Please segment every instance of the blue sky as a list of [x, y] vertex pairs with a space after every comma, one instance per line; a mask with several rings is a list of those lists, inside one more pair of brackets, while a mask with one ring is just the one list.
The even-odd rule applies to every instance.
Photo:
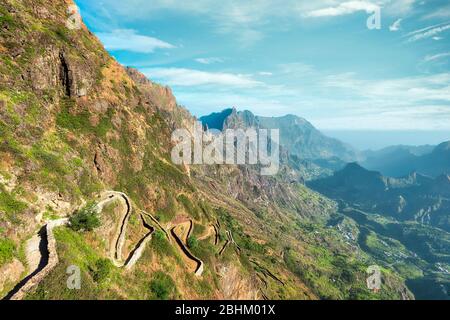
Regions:
[[[273, 116], [291, 113], [306, 118], [319, 128], [326, 130], [407, 130], [450, 131], [450, 3], [446, 0], [423, 1], [419, 0], [342, 1], [334, 0], [256, 0], [252, 1], [230, 0], [127, 0], [107, 0], [101, 1], [77, 0], [84, 21], [102, 41], [109, 52], [122, 64], [135, 67], [154, 81], [171, 86], [179, 102], [198, 116], [233, 106], [239, 109], [248, 109], [259, 115]], [[377, 6], [381, 8], [381, 30], [369, 30], [365, 23]]]

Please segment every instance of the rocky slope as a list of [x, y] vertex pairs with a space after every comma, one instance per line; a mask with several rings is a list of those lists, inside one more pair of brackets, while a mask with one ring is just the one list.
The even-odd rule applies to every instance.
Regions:
[[[47, 222], [72, 214], [96, 202], [104, 191], [115, 190], [126, 194], [134, 210], [127, 219], [127, 235], [122, 247], [128, 255], [150, 230], [156, 229], [132, 270], [109, 265], [113, 241], [123, 225], [123, 204], [111, 203], [100, 212], [101, 227], [89, 232], [79, 232], [66, 227], [55, 228], [54, 233], [60, 263], [25, 298], [32, 299], [253, 299], [382, 298], [391, 299], [412, 298], [404, 286], [404, 279], [389, 271], [385, 273], [382, 292], [374, 293], [366, 288], [366, 267], [374, 262], [372, 258], [345, 241], [339, 230], [327, 228], [326, 223], [336, 204], [286, 176], [287, 169], [274, 177], [261, 177], [254, 168], [245, 166], [175, 166], [170, 159], [172, 129], [190, 126], [195, 120], [186, 110], [178, 106], [170, 89], [152, 82], [133, 69], [125, 69], [107, 54], [99, 40], [83, 25], [78, 31], [66, 28], [68, 0], [3, 0], [0, 5], [0, 266], [9, 276], [0, 278], [0, 292], [3, 297], [29, 272], [24, 250], [28, 239]], [[82, 290], [71, 290], [65, 287], [67, 266], [79, 266], [82, 274]], [[168, 231], [191, 220], [192, 229], [181, 245], [176, 245]], [[183, 253], [183, 246], [204, 263], [203, 273], [198, 277], [192, 273]], [[217, 232], [215, 239], [204, 235], [212, 226]], [[144, 212], [148, 218], [142, 223]]]

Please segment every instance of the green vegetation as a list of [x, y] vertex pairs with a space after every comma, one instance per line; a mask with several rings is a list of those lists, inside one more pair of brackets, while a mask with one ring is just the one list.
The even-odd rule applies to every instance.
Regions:
[[198, 248], [199, 244], [199, 243], [198, 239], [194, 236], [190, 236], [187, 241], [187, 244], [190, 249], [194, 249]]
[[160, 222], [166, 223], [167, 222], [171, 221], [175, 216], [177, 212], [177, 205], [175, 201], [170, 195], [171, 194], [167, 193], [166, 203], [164, 207], [160, 209], [156, 212], [156, 216]]
[[102, 185], [100, 181], [95, 177], [91, 174], [89, 170], [84, 169], [81, 175], [79, 185], [80, 192], [86, 197], [91, 197], [93, 194], [102, 190]]
[[7, 10], [3, 8], [0, 8], [0, 26], [8, 26], [8, 28], [12, 28], [17, 26], [17, 25], [16, 21], [12, 15], [11, 16]]
[[18, 223], [18, 219], [17, 215], [23, 213], [27, 209], [27, 205], [23, 202], [16, 199], [14, 195], [6, 191], [4, 187], [0, 183], [0, 212], [4, 212], [6, 214], [6, 218], [11, 222]]
[[196, 219], [200, 219], [200, 211], [198, 207], [194, 204], [192, 202], [186, 195], [182, 194], [178, 196], [177, 199], [183, 206], [189, 215]]
[[99, 137], [105, 137], [108, 131], [112, 129], [111, 118], [113, 114], [113, 110], [109, 109], [105, 116], [104, 116], [96, 126], [92, 125], [90, 121], [90, 113], [87, 109], [75, 114], [74, 111], [76, 104], [75, 100], [68, 98], [64, 98], [61, 103], [61, 111], [58, 113], [56, 121], [57, 125], [61, 127], [69, 130], [75, 132], [80, 131], [83, 133], [92, 133]]
[[188, 244], [189, 248], [193, 255], [200, 259], [207, 265], [212, 265], [214, 257], [217, 252], [217, 248], [210, 242], [206, 241], [194, 241], [197, 239], [193, 240], [190, 241], [194, 242], [190, 244], [188, 239]]
[[106, 281], [110, 276], [112, 270], [114, 266], [113, 266], [112, 262], [108, 259], [99, 259], [91, 269], [90, 271], [94, 281], [97, 283], [102, 283]]
[[193, 234], [196, 237], [200, 237], [205, 233], [206, 229], [207, 228], [203, 225], [198, 223], [194, 223]]
[[68, 29], [64, 27], [58, 26], [53, 30], [57, 38], [58, 39], [65, 42], [70, 43], [68, 31]]
[[70, 227], [75, 231], [91, 231], [100, 226], [100, 222], [94, 205], [88, 205], [83, 208], [70, 217]]
[[159, 271], [154, 274], [149, 286], [151, 297], [152, 299], [161, 300], [168, 300], [174, 298], [177, 292], [175, 284], [172, 278], [168, 275], [163, 272]]
[[4, 239], [0, 238], [0, 266], [4, 265], [5, 263], [9, 262], [13, 259], [15, 251], [15, 244], [9, 239]]
[[173, 247], [168, 241], [166, 236], [165, 233], [159, 230], [156, 230], [152, 237], [151, 244], [152, 249], [156, 251], [155, 252], [161, 256], [168, 255], [175, 257], [178, 257]]
[[45, 220], [57, 220], [59, 217], [52, 207], [47, 205], [46, 210], [43, 214], [44, 221]]
[[[55, 238], [58, 245], [58, 254], [61, 261], [39, 285], [36, 290], [25, 298], [32, 300], [94, 300], [109, 297], [104, 295], [110, 292], [103, 292], [93, 278], [92, 271], [92, 266], [96, 266], [97, 262], [102, 259], [97, 250], [87, 243], [85, 236], [74, 231], [68, 228], [62, 227], [54, 230]], [[73, 265], [79, 267], [81, 272], [81, 280], [82, 290], [71, 290], [67, 288], [67, 268]]]
[[[32, 124], [36, 124], [38, 118], [40, 114], [40, 109], [38, 100], [35, 94], [31, 92], [27, 91], [15, 90], [8, 89], [0, 91], [0, 100], [5, 102], [6, 106], [5, 110], [11, 122], [16, 126], [22, 123]], [[19, 105], [21, 105], [22, 112], [21, 110], [19, 114], [16, 110]]]
[[40, 162], [43, 168], [47, 173], [56, 174], [59, 176], [63, 176], [69, 173], [70, 171], [67, 165], [64, 161], [60, 155], [47, 151], [44, 146], [35, 144], [31, 150], [31, 157], [36, 160]]
[[[222, 208], [220, 208], [217, 213], [221, 218], [226, 226], [226, 230], [227, 229], [231, 231], [234, 239], [238, 245], [242, 248], [254, 253], [265, 254], [266, 249], [265, 246], [260, 244], [256, 242], [248, 235], [244, 231], [242, 227], [227, 211]], [[227, 239], [225, 235], [220, 235], [221, 240]]]

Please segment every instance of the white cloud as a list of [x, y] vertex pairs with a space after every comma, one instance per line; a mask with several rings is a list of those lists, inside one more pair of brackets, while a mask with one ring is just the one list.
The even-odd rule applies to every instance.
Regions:
[[390, 31], [395, 32], [400, 30], [401, 26], [402, 19], [399, 19], [395, 21], [389, 28]]
[[426, 101], [439, 100], [450, 104], [450, 73], [445, 73], [430, 75], [425, 75], [413, 77], [408, 77], [395, 79], [379, 80], [363, 80], [359, 79], [352, 73], [345, 74], [335, 75], [326, 77], [323, 85], [325, 86], [350, 90], [356, 95], [368, 99], [374, 99], [380, 102], [384, 101], [391, 105], [395, 102], [401, 105], [406, 103], [418, 105]]
[[450, 22], [445, 22], [447, 23], [444, 23], [428, 27], [411, 32], [406, 35], [408, 38], [407, 42], [413, 42], [428, 38], [432, 38], [445, 31], [450, 29]]
[[288, 63], [280, 64], [279, 67], [281, 72], [285, 74], [293, 74], [301, 76], [307, 75], [311, 75], [316, 73], [316, 71], [313, 66], [303, 63], [299, 62], [295, 62], [293, 63]]
[[223, 59], [215, 57], [211, 57], [209, 58], [198, 58], [194, 60], [197, 62], [203, 64], [208, 65], [216, 63], [223, 63], [224, 61]]
[[448, 131], [450, 128], [447, 121], [450, 117], [450, 107], [443, 105], [422, 105], [421, 108], [411, 107], [407, 106], [400, 109], [394, 107], [389, 110], [377, 110], [375, 105], [372, 109], [373, 113], [359, 114], [353, 114], [340, 116], [336, 116], [314, 119], [310, 119], [314, 124], [322, 129], [341, 130], [402, 130], [415, 131], [422, 130], [426, 131], [431, 130]]
[[116, 51], [126, 51], [144, 53], [151, 53], [158, 49], [172, 49], [176, 47], [171, 44], [155, 38], [138, 34], [135, 30], [127, 29], [117, 29], [107, 33], [97, 33], [97, 35], [103, 43], [107, 50]]
[[424, 59], [424, 61], [428, 62], [444, 58], [449, 57], [450, 57], [450, 52], [446, 52], [448, 53], [443, 53], [432, 55], [427, 55]]
[[409, 14], [412, 11], [417, 0], [386, 0], [384, 1], [378, 1], [379, 3], [383, 8], [383, 12], [388, 14], [392, 16], [396, 16]]
[[264, 76], [271, 76], [274, 74], [270, 72], [259, 72], [259, 75]]
[[[221, 1], [213, 0], [180, 1], [172, 0], [130, 0], [126, 1], [120, 0], [108, 0], [107, 6], [100, 1], [91, 5], [96, 15], [89, 18], [95, 20], [97, 27], [101, 25], [103, 30], [107, 30], [112, 25], [116, 26], [128, 21], [147, 21], [160, 16], [159, 13], [163, 11], [170, 11], [192, 16], [208, 23], [215, 32], [233, 34], [235, 38], [241, 45], [248, 46], [264, 38], [267, 27], [273, 28], [284, 27], [288, 24], [307, 17], [334, 16], [353, 13], [359, 11], [373, 12], [378, 6], [382, 6], [384, 15], [400, 15], [404, 16], [410, 12], [415, 0], [293, 0], [284, 0], [282, 4], [277, 0], [254, 0], [250, 1], [234, 0]], [[274, 24], [272, 19], [282, 19], [286, 24]]]
[[234, 106], [240, 109], [248, 109], [258, 114], [272, 116], [290, 113], [302, 116], [324, 128], [335, 129], [349, 129], [422, 130], [450, 130], [450, 73], [404, 77], [380, 80], [363, 78], [352, 72], [331, 75], [325, 71], [319, 71], [312, 66], [299, 63], [280, 65], [274, 74], [289, 79], [289, 84], [278, 87], [270, 83], [279, 77], [269, 77], [266, 83], [256, 81], [251, 76], [226, 73], [212, 73], [195, 70], [175, 69], [151, 69], [144, 72], [150, 77], [165, 80], [162, 82], [176, 85], [175, 90], [178, 100], [195, 113], [200, 115], [227, 107]]
[[443, 7], [439, 8], [435, 11], [424, 16], [424, 19], [449, 18], [450, 18], [450, 6], [446, 6], [448, 7]]
[[257, 81], [246, 75], [239, 74], [212, 72], [208, 72], [197, 70], [181, 68], [150, 68], [142, 70], [145, 75], [150, 78], [173, 86], [198, 86], [213, 85], [250, 88], [264, 85], [264, 83]]
[[368, 13], [374, 12], [376, 10], [380, 8], [379, 6], [367, 1], [347, 1], [339, 4], [338, 6], [322, 8], [320, 9], [314, 10], [306, 14], [306, 16], [311, 17], [317, 17], [338, 16], [352, 14], [359, 11], [364, 11]]

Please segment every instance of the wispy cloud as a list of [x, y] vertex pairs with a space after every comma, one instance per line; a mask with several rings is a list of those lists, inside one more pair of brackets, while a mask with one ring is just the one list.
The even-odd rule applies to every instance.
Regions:
[[360, 11], [364, 11], [369, 13], [378, 10], [379, 6], [367, 1], [346, 1], [336, 6], [323, 8], [316, 10], [314, 10], [306, 14], [306, 16], [311, 17], [318, 17], [337, 16], [346, 15], [354, 13]]
[[424, 61], [428, 62], [438, 60], [443, 58], [450, 57], [450, 52], [445, 52], [447, 53], [443, 53], [432, 55], [427, 55], [424, 59]]
[[424, 28], [411, 32], [406, 35], [408, 38], [407, 42], [415, 42], [423, 39], [436, 37], [439, 34], [445, 31], [450, 29], [450, 22], [446, 22], [441, 24], [431, 26]]
[[199, 58], [195, 59], [196, 62], [207, 65], [218, 63], [222, 63], [225, 61], [221, 58], [214, 57], [211, 57], [207, 58]]
[[401, 26], [402, 19], [399, 19], [395, 21], [389, 28], [390, 31], [395, 32], [400, 30]]
[[208, 72], [197, 70], [181, 68], [150, 68], [142, 70], [145, 75], [150, 78], [164, 83], [165, 84], [176, 86], [198, 86], [215, 85], [250, 88], [265, 85], [261, 82], [257, 81], [246, 75], [239, 74], [212, 72]]
[[434, 11], [424, 16], [424, 19], [429, 19], [450, 18], [450, 6], [445, 6], [447, 7], [440, 7], [438, 8]]
[[450, 103], [450, 73], [445, 73], [393, 79], [381, 80], [363, 80], [359, 79], [352, 73], [344, 73], [346, 74], [335, 75], [326, 77], [322, 85], [326, 86], [351, 90], [357, 95], [371, 99], [384, 100], [391, 105], [395, 102], [401, 104], [409, 103], [419, 105], [426, 101], [441, 101], [446, 103]]
[[[311, 17], [336, 16], [350, 14], [359, 11], [373, 12], [380, 5], [383, 9], [383, 13], [387, 15], [406, 15], [416, 0], [313, 0], [285, 0], [281, 5], [279, 0], [255, 0], [251, 1], [233, 0], [222, 1], [212, 0], [181, 1], [167, 0], [132, 0], [128, 1], [118, 0], [108, 0], [107, 5], [100, 1], [94, 4], [90, 4], [98, 15], [90, 15], [90, 20], [95, 20], [98, 26], [102, 25], [102, 31], [107, 30], [114, 20], [114, 25], [121, 25], [129, 21], [147, 21], [159, 16], [159, 12], [170, 11], [202, 19], [211, 26], [212, 30], [219, 33], [233, 34], [236, 41], [245, 46], [249, 46], [265, 38], [267, 31], [265, 27], [275, 28], [283, 26], [269, 23], [275, 19], [280, 19], [285, 22], [284, 27], [290, 23], [301, 20], [305, 17]], [[81, 2], [92, 2], [88, 0], [77, 0]]]
[[135, 30], [127, 29], [117, 29], [107, 33], [97, 33], [97, 35], [103, 43], [107, 50], [116, 51], [126, 51], [142, 53], [151, 53], [158, 49], [172, 49], [176, 47], [169, 43], [163, 41], [156, 38], [138, 34]]

